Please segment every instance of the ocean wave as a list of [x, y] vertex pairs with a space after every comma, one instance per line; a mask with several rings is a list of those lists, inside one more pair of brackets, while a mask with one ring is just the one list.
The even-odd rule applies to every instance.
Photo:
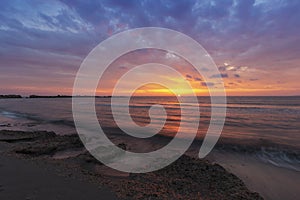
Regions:
[[22, 119], [26, 119], [34, 121], [39, 123], [40, 124], [47, 124], [60, 125], [64, 125], [74, 127], [74, 121], [65, 119], [61, 119], [55, 120], [45, 119], [39, 116], [38, 116], [31, 114], [30, 115], [25, 113], [21, 113], [9, 111], [0, 111], [0, 115], [5, 117], [17, 120]]
[[27, 117], [23, 114], [22, 114], [14, 112], [5, 111], [1, 111], [0, 114], [1, 115], [5, 117], [13, 119], [23, 118]]
[[220, 143], [215, 147], [219, 150], [226, 152], [231, 152], [238, 153], [255, 156], [256, 158], [265, 163], [268, 163], [277, 167], [280, 167], [300, 172], [300, 149], [295, 149], [281, 145], [277, 144], [271, 144], [271, 143], [267, 145], [259, 144], [248, 144], [228, 143], [224, 144]]
[[67, 125], [65, 126], [75, 127], [74, 121], [61, 119], [62, 120], [53, 120], [47, 121], [50, 123], [56, 125]]
[[278, 167], [286, 168], [300, 172], [300, 155], [294, 152], [289, 152], [282, 150], [266, 148], [261, 148], [261, 151], [256, 154], [257, 157], [264, 162], [269, 163]]

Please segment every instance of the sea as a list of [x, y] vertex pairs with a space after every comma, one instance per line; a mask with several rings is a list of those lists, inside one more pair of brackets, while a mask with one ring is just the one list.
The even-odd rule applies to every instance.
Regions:
[[[215, 105], [213, 106], [226, 107], [226, 118], [221, 136], [215, 148], [222, 152], [232, 152], [251, 155], [256, 157], [260, 161], [279, 167], [300, 172], [300, 96], [255, 96], [247, 97], [231, 96], [227, 98], [227, 105]], [[161, 121], [166, 120], [164, 126], [157, 134], [158, 135], [171, 140], [176, 134], [181, 123], [190, 124], [197, 122], [199, 125], [195, 139], [196, 143], [200, 145], [205, 135], [211, 119], [211, 104], [210, 97], [198, 97], [198, 103], [193, 103], [189, 99], [190, 97], [138, 97], [131, 97], [129, 107], [125, 104], [121, 96], [115, 103], [116, 112], [122, 114], [128, 109], [132, 119], [138, 126], [145, 126], [150, 123], [155, 126], [161, 125]], [[41, 130], [52, 131], [61, 135], [77, 133], [74, 124], [72, 109], [72, 98], [22, 98], [18, 99], [0, 99], [0, 129], [12, 130], [33, 131]], [[115, 121], [111, 111], [111, 98], [95, 98], [95, 108], [99, 123], [106, 131], [106, 135], [112, 138], [119, 137], [121, 131]], [[154, 105], [161, 105], [165, 108], [167, 116], [163, 116], [159, 111], [154, 108], [149, 116], [149, 108]], [[185, 128], [183, 137], [194, 137], [194, 130], [190, 130]], [[183, 117], [181, 114], [181, 109], [192, 110]], [[182, 104], [179, 102], [178, 98], [185, 98]], [[199, 113], [191, 112], [199, 109]], [[160, 140], [160, 137], [155, 137], [155, 140]], [[196, 116], [200, 113], [200, 119]]]

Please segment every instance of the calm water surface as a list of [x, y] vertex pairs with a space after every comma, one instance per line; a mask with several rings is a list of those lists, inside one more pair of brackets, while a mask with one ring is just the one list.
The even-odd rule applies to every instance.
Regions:
[[[262, 144], [260, 148], [260, 157], [276, 163], [283, 161], [296, 166], [300, 165], [299, 151], [300, 135], [300, 97], [228, 97], [226, 122], [222, 133], [221, 138], [243, 144]], [[72, 102], [71, 98], [38, 99], [24, 99], [0, 99], [0, 129], [7, 129], [36, 130], [49, 130], [54, 131], [59, 134], [69, 134], [76, 133], [74, 126], [71, 107], [72, 107]], [[181, 118], [180, 106], [175, 97], [136, 97], [131, 100], [130, 109], [130, 113], [133, 120], [140, 126], [144, 126], [150, 123], [158, 124], [164, 118], [159, 114], [154, 112], [154, 117], [150, 120], [148, 111], [151, 105], [160, 104], [164, 106], [167, 112], [167, 120], [163, 130], [159, 133], [168, 136], [173, 136], [175, 135], [181, 120], [187, 123], [193, 123], [196, 119], [193, 111], [200, 105], [201, 118], [197, 138], [200, 139], [205, 135], [210, 119], [210, 97], [198, 97], [199, 105], [190, 103], [188, 97], [180, 97], [185, 99], [186, 104], [180, 105], [191, 111], [185, 118]], [[109, 98], [97, 98], [95, 106], [100, 124], [104, 127], [113, 128], [117, 127], [111, 114]], [[127, 107], [121, 102], [123, 102], [121, 97], [117, 107], [118, 112], [123, 113]], [[187, 138], [192, 134], [189, 129], [185, 129], [185, 134]], [[264, 144], [273, 147], [273, 149], [264, 149]], [[285, 149], [282, 146], [294, 151], [287, 154]]]

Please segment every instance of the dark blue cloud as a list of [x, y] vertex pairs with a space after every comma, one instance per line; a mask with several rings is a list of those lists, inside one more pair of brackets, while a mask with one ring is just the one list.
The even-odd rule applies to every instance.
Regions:
[[206, 87], [208, 86], [212, 86], [216, 85], [212, 82], [201, 82], [201, 85]]
[[227, 73], [223, 73], [219, 74], [215, 74], [209, 77], [212, 78], [228, 78], [229, 77]]
[[194, 81], [202, 81], [202, 79], [198, 77], [196, 77], [195, 76]]
[[191, 79], [193, 77], [191, 75], [187, 74], [186, 77], [187, 79]]

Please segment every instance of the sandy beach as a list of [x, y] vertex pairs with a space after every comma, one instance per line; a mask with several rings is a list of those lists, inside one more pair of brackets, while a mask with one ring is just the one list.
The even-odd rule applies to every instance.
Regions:
[[49, 163], [46, 163], [42, 161], [38, 162], [28, 159], [22, 159], [15, 156], [6, 154], [7, 150], [12, 147], [6, 143], [0, 142], [0, 199], [5, 200], [17, 200], [24, 199], [28, 200], [43, 199], [47, 200], [60, 199], [72, 199], [76, 200], [89, 199], [105, 199], [112, 200], [117, 199], [116, 195], [107, 188], [100, 187], [93, 183], [79, 178], [71, 177], [68, 169], [57, 165], [54, 166]]
[[[258, 193], [251, 192], [241, 180], [236, 176], [217, 164], [204, 160], [195, 159], [188, 156], [183, 156], [177, 161], [164, 169], [154, 172], [143, 174], [135, 174], [123, 173], [112, 170], [103, 165], [93, 158], [83, 149], [80, 141], [76, 135], [68, 136], [59, 136], [51, 132], [32, 132], [10, 131], [0, 131], [1, 157], [1, 188], [0, 193], [1, 199], [18, 199], [22, 198], [33, 199], [100, 199], [114, 199], [117, 197], [119, 199], [262, 199]], [[127, 146], [123, 144], [124, 149]]]
[[242, 155], [237, 153], [233, 154], [225, 153], [219, 153], [215, 151], [213, 154], [214, 160], [224, 167], [228, 171], [233, 173], [243, 180], [247, 187], [248, 188], [253, 191], [256, 191], [264, 197], [264, 199], [277, 200], [296, 200], [300, 195], [299, 187], [300, 183], [300, 173], [296, 171], [277, 167], [269, 164], [260, 162], [256, 159], [254, 157]]

